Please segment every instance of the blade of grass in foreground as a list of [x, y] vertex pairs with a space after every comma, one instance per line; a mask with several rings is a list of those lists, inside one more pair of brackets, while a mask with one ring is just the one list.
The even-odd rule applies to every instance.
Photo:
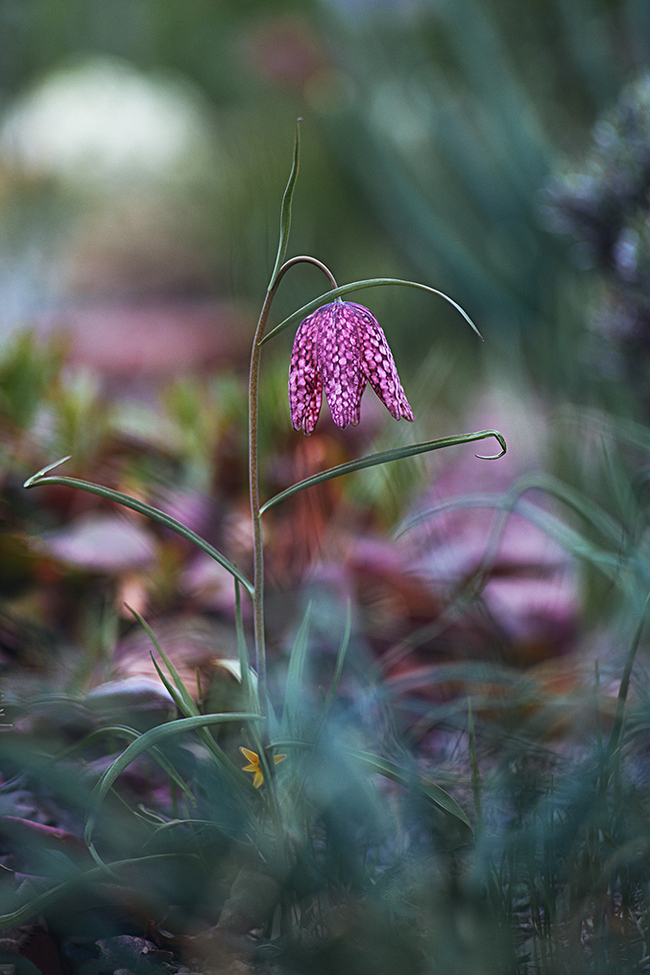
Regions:
[[339, 649], [336, 662], [333, 678], [322, 708], [322, 716], [324, 722], [330, 709], [342, 675], [343, 667], [349, 644], [350, 639], [352, 618], [351, 611], [351, 602], [348, 598], [347, 607], [345, 628]]
[[[354, 749], [344, 748], [345, 754], [356, 760], [368, 771], [374, 774], [379, 774], [411, 790], [415, 790], [440, 810], [453, 818], [471, 833], [473, 832], [469, 819], [458, 803], [442, 788], [423, 776], [411, 775], [399, 765], [374, 754]], [[274, 750], [284, 750], [292, 748], [314, 750], [314, 743], [295, 739], [285, 739], [271, 742]]]
[[192, 543], [211, 557], [231, 573], [246, 589], [250, 596], [254, 594], [253, 584], [223, 555], [205, 540], [172, 517], [150, 505], [115, 490], [76, 478], [63, 476], [45, 476], [53, 469], [71, 457], [68, 456], [46, 467], [26, 480], [23, 486], [27, 488], [43, 485], [59, 485], [73, 487], [112, 501], [144, 515], [161, 524]]
[[[204, 729], [208, 726], [222, 724], [228, 722], [241, 722], [263, 720], [262, 715], [246, 712], [230, 712], [216, 714], [200, 715], [175, 720], [151, 729], [130, 744], [102, 775], [91, 794], [92, 811], [87, 818], [84, 838], [87, 845], [92, 848], [92, 836], [97, 810], [116, 779], [134, 760], [164, 739], [189, 731]], [[251, 784], [243, 774], [237, 770], [243, 788], [247, 790]]]
[[[96, 881], [106, 883], [106, 867], [98, 866], [80, 874], [76, 877], [66, 881], [32, 899], [16, 910], [7, 914], [0, 915], [0, 930], [5, 930], [19, 925], [33, 917], [44, 912], [47, 908], [68, 894], [88, 883]], [[148, 864], [158, 863], [182, 858], [195, 857], [194, 854], [180, 853], [163, 853], [116, 861], [111, 864], [111, 873], [118, 875], [121, 870]]]
[[[625, 531], [623, 526], [592, 501], [551, 475], [536, 473], [519, 478], [508, 493], [484, 497], [499, 498], [499, 507], [503, 510], [516, 510], [517, 506], [526, 502], [520, 502], [523, 495], [532, 490], [538, 490], [556, 498], [565, 504], [578, 514], [619, 550], [625, 541]], [[406, 520], [397, 528], [396, 537], [426, 521], [434, 509], [419, 512]], [[467, 499], [474, 505], [470, 500], [481, 496], [467, 494], [450, 500], [450, 504], [463, 505]], [[491, 501], [488, 506], [494, 507]]]
[[176, 691], [171, 686], [162, 673], [152, 653], [152, 660], [162, 681], [179, 709], [187, 717], [195, 716], [200, 713], [179, 675], [171, 660], [166, 655], [152, 629], [140, 613], [127, 603], [126, 606], [143, 629], [163, 661], [174, 683]]
[[446, 513], [470, 509], [490, 509], [508, 514], [514, 513], [524, 517], [531, 523], [551, 537], [570, 554], [590, 562], [614, 582], [620, 580], [622, 568], [625, 564], [619, 552], [606, 550], [593, 544], [585, 537], [552, 514], [539, 506], [516, 497], [499, 494], [469, 494], [455, 498], [448, 499], [421, 512], [403, 522], [395, 532], [396, 539], [422, 524], [429, 523], [435, 518]]
[[468, 818], [458, 803], [443, 789], [431, 781], [421, 776], [410, 776], [398, 765], [388, 760], [370, 753], [350, 749], [350, 754], [365, 767], [368, 771], [382, 775], [407, 788], [415, 788], [436, 807], [459, 822], [472, 833], [472, 828]]
[[251, 673], [250, 661], [244, 628], [239, 584], [235, 579], [235, 614], [237, 647], [241, 682], [246, 706], [251, 709], [259, 709], [259, 700], [256, 686], [254, 685]]
[[486, 430], [472, 433], [443, 438], [427, 442], [422, 442], [381, 452], [357, 459], [316, 474], [291, 486], [268, 500], [260, 509], [260, 515], [275, 505], [299, 492], [328, 480], [360, 470], [439, 449], [491, 438], [497, 439], [501, 449], [499, 453], [482, 459], [498, 459], [506, 453], [507, 448], [505, 439], [501, 433], [495, 430]]
[[[58, 762], [82, 750], [98, 740], [111, 736], [121, 737], [127, 739], [131, 742], [140, 737], [142, 733], [128, 726], [115, 725], [103, 727], [89, 734], [85, 738], [66, 749], [57, 755], [56, 760]], [[185, 795], [189, 802], [194, 803], [194, 797], [184, 781], [164, 755], [159, 749], [155, 747], [151, 749], [151, 754], [175, 784]]]
[[[151, 658], [157, 673], [163, 685], [170, 695], [179, 711], [187, 718], [197, 717], [201, 713], [192, 698], [171, 660], [164, 652], [152, 629], [140, 614], [127, 604], [128, 608], [145, 631], [149, 637], [162, 660], [172, 680], [168, 680], [157, 661], [152, 653]], [[199, 728], [198, 733], [202, 741], [220, 765], [237, 781], [241, 782], [241, 774], [239, 769], [230, 759], [208, 731], [204, 728]]]
[[308, 606], [294, 642], [290, 656], [289, 665], [285, 686], [285, 699], [282, 716], [282, 727], [286, 733], [296, 733], [296, 729], [289, 727], [292, 723], [291, 719], [300, 712], [300, 704], [304, 697], [303, 677], [309, 644], [309, 630], [311, 611], [311, 601]]

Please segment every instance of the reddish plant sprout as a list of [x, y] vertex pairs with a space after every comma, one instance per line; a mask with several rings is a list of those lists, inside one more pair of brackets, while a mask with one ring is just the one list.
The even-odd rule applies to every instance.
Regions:
[[368, 382], [396, 421], [402, 417], [413, 422], [414, 417], [400, 381], [393, 356], [381, 327], [368, 309], [358, 304], [338, 300], [323, 306], [301, 322], [294, 340], [289, 377], [289, 397], [292, 426], [310, 436], [314, 429], [321, 409], [323, 388], [335, 424], [341, 428], [359, 423], [361, 398]]

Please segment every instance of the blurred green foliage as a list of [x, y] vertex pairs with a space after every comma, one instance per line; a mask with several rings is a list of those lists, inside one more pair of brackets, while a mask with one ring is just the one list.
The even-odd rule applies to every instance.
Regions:
[[[77, 58], [113, 54], [147, 71], [163, 69], [195, 83], [213, 106], [218, 138], [238, 174], [229, 203], [230, 281], [236, 293], [258, 294], [273, 247], [275, 203], [294, 117], [303, 114], [308, 125], [294, 239], [296, 251], [313, 251], [349, 280], [372, 273], [407, 272], [444, 288], [463, 301], [489, 335], [544, 325], [547, 338], [557, 316], [565, 272], [563, 251], [539, 223], [538, 193], [563, 154], [579, 151], [597, 114], [615, 99], [621, 84], [644, 64], [647, 13], [642, 3], [550, 0], [523, 6], [504, 1], [463, 0], [453, 3], [262, 3], [146, 2], [91, 4], [65, 0], [23, 3], [7, 0], [0, 15], [4, 22], [0, 85], [5, 103], [35, 79]], [[446, 308], [433, 312], [418, 305], [402, 348], [407, 352], [415, 330], [427, 336], [430, 316], [451, 323]], [[377, 295], [380, 313], [392, 299]], [[406, 324], [392, 300], [391, 309]]]

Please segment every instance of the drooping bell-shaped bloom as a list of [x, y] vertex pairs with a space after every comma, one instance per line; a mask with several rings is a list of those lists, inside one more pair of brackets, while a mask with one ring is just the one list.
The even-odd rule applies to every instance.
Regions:
[[323, 388], [334, 421], [340, 428], [359, 423], [361, 397], [368, 382], [395, 419], [404, 418], [412, 422], [414, 417], [401, 384], [392, 354], [383, 331], [370, 311], [361, 305], [338, 300], [323, 306], [300, 323], [294, 340], [289, 377], [289, 397], [292, 426], [310, 436], [314, 429], [321, 409]]

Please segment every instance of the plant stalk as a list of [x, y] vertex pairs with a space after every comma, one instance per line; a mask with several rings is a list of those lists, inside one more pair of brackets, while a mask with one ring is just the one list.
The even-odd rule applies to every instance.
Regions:
[[253, 533], [254, 555], [254, 580], [253, 607], [256, 666], [261, 694], [260, 704], [262, 711], [266, 714], [266, 658], [264, 616], [264, 560], [259, 490], [259, 381], [261, 346], [272, 302], [282, 279], [288, 269], [298, 263], [309, 263], [315, 265], [325, 273], [333, 287], [337, 286], [333, 275], [323, 263], [309, 256], [296, 256], [283, 264], [267, 292], [260, 314], [255, 333], [251, 354], [249, 377], [249, 487]]

